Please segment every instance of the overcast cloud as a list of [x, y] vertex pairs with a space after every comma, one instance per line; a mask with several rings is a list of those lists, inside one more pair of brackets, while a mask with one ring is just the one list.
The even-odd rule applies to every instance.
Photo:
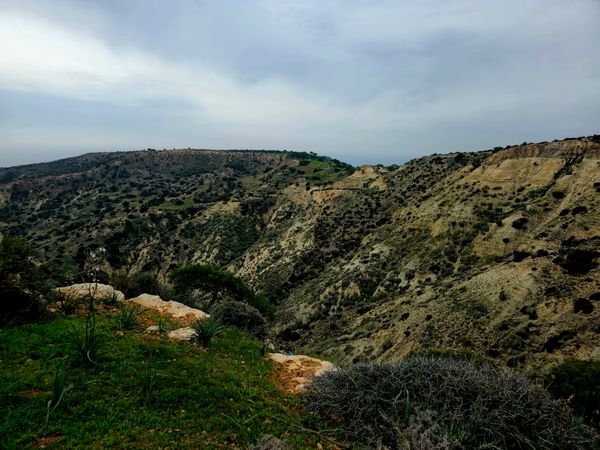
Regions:
[[89, 152], [173, 147], [311, 150], [353, 163], [398, 163], [423, 154], [482, 149], [502, 145], [600, 133], [600, 1], [596, 0], [414, 0], [410, 1], [324, 0], [132, 1], [0, 0], [0, 166], [48, 160]]

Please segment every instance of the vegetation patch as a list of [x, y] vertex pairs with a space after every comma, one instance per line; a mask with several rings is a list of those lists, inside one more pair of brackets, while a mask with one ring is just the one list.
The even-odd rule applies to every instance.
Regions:
[[575, 412], [582, 415], [598, 428], [600, 427], [600, 361], [587, 361], [570, 358], [559, 365], [552, 369], [546, 378], [547, 385], [550, 392], [559, 398], [567, 399]]
[[203, 289], [215, 292], [222, 292], [230, 294], [237, 299], [248, 303], [267, 317], [272, 317], [274, 313], [274, 306], [270, 303], [268, 299], [257, 294], [238, 277], [231, 273], [210, 265], [192, 264], [180, 268], [173, 271], [169, 276], [175, 287], [176, 292], [180, 295], [190, 292], [194, 289]]
[[138, 331], [126, 331], [120, 335], [114, 332], [113, 317], [98, 312], [94, 331], [103, 338], [103, 355], [94, 359], [97, 364], [77, 365], [69, 346], [69, 337], [74, 328], [82, 334], [87, 317], [58, 317], [54, 320], [0, 330], [0, 411], [0, 449], [17, 449], [44, 445], [48, 448], [203, 448], [207, 449], [242, 448], [264, 441], [263, 436], [276, 436], [293, 448], [315, 448], [321, 439], [302, 424], [298, 399], [279, 391], [269, 380], [270, 365], [261, 355], [261, 344], [230, 327], [212, 340], [208, 350], [192, 344], [168, 341], [164, 336], [150, 336]]
[[27, 242], [20, 238], [9, 236], [0, 237], [0, 324], [19, 323], [39, 320], [45, 313], [46, 297], [54, 286], [51, 277], [56, 268], [46, 263], [42, 263], [39, 255]]
[[344, 371], [332, 371], [315, 378], [307, 387], [304, 397], [308, 411], [331, 421], [354, 439], [371, 448], [417, 448], [421, 449], [444, 448], [534, 448], [543, 449], [592, 448], [592, 431], [571, 414], [565, 402], [553, 399], [549, 393], [526, 378], [485, 363], [475, 364], [463, 359], [431, 356], [413, 356], [395, 364], [357, 364]]

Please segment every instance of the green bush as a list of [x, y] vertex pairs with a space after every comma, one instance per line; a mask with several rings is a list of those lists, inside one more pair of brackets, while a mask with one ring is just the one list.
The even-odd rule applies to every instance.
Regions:
[[598, 428], [600, 428], [600, 361], [585, 361], [572, 358], [566, 360], [561, 364], [552, 369], [547, 378], [548, 390], [557, 397], [569, 400], [572, 407], [575, 412], [583, 416]]
[[130, 275], [123, 271], [119, 271], [114, 273], [113, 273], [110, 279], [110, 283], [114, 288], [123, 292], [126, 298], [133, 298], [143, 294], [159, 295], [160, 289], [160, 285], [156, 275], [149, 272], [140, 272]]
[[36, 321], [43, 317], [46, 311], [45, 298], [53, 286], [50, 276], [51, 271], [49, 266], [43, 264], [40, 257], [27, 242], [20, 238], [8, 236], [0, 237], [0, 324]]
[[65, 394], [74, 386], [66, 384], [66, 377], [64, 367], [61, 365], [59, 365], [56, 370], [56, 371], [52, 387], [52, 395], [51, 399], [47, 401], [46, 408], [46, 414], [45, 425], [47, 426], [51, 415], [58, 407], [61, 403]]
[[267, 324], [265, 319], [257, 309], [243, 302], [235, 301], [220, 302], [214, 305], [211, 310], [211, 316], [226, 325], [232, 325], [249, 332], [258, 336], [265, 336]]
[[466, 360], [460, 360], [444, 357], [409, 357], [396, 364], [360, 364], [352, 366], [347, 370], [331, 371], [314, 378], [305, 390], [304, 397], [307, 410], [340, 425], [344, 433], [371, 448], [497, 448], [577, 449], [591, 447], [593, 432], [574, 417], [565, 402], [554, 400], [548, 392], [525, 377], [488, 364], [474, 364]]
[[45, 310], [42, 297], [38, 293], [28, 291], [18, 287], [4, 285], [0, 287], [0, 324], [13, 324], [25, 322], [31, 322], [36, 321], [43, 317]]
[[183, 295], [195, 289], [204, 289], [233, 296], [237, 300], [246, 302], [258, 310], [262, 314], [268, 318], [272, 318], [274, 314], [274, 307], [267, 298], [258, 295], [243, 282], [242, 280], [231, 273], [210, 265], [191, 264], [177, 269], [170, 273], [169, 277], [174, 284], [175, 290], [178, 295]]
[[55, 302], [54, 304], [58, 311], [64, 316], [68, 316], [76, 312], [79, 307], [83, 304], [83, 299], [75, 292], [69, 290], [61, 292], [55, 292], [51, 297], [55, 298]]

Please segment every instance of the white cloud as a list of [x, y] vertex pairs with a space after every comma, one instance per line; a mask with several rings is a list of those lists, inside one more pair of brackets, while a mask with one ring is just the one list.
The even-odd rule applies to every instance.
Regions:
[[75, 0], [0, 0], [0, 135], [0, 153], [17, 149], [80, 146], [82, 150], [116, 146], [163, 147], [198, 145], [220, 148], [280, 148], [309, 149], [340, 157], [358, 155], [354, 160], [405, 157], [427, 152], [496, 145], [596, 132], [600, 100], [600, 30], [597, 26], [600, 9], [597, 0], [541, 0], [496, 2], [489, 0], [379, 0], [232, 0], [225, 2], [199, 2], [195, 0], [82, 2]]
[[220, 122], [235, 123], [264, 123], [279, 124], [302, 120], [312, 121], [317, 120], [334, 121], [349, 116], [347, 112], [331, 103], [325, 96], [304, 92], [282, 79], [270, 78], [251, 84], [241, 84], [232, 77], [211, 67], [165, 63], [150, 53], [134, 50], [114, 50], [98, 39], [63, 28], [42, 18], [13, 13], [0, 13], [0, 87], [9, 90], [53, 93], [85, 100], [104, 101], [129, 105], [151, 100], [174, 100], [188, 102], [197, 106], [203, 118]]

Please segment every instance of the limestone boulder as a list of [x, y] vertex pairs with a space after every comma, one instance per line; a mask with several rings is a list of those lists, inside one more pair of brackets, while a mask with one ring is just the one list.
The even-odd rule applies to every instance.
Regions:
[[116, 296], [116, 301], [123, 302], [125, 299], [125, 295], [120, 291], [113, 288], [112, 286], [98, 283], [81, 283], [68, 286], [56, 288], [57, 292], [63, 295], [72, 297], [75, 299], [81, 299], [90, 296], [95, 299], [100, 300], [109, 297]]
[[196, 309], [175, 301], [166, 301], [161, 299], [160, 296], [147, 294], [143, 294], [139, 296], [125, 301], [128, 303], [130, 302], [155, 311], [162, 315], [167, 315], [181, 323], [186, 325], [198, 320], [204, 320], [209, 319], [210, 315], [198, 309]]
[[170, 339], [182, 341], [188, 341], [194, 338], [195, 334], [196, 334], [193, 328], [189, 327], [184, 327], [170, 331], [167, 335]]

